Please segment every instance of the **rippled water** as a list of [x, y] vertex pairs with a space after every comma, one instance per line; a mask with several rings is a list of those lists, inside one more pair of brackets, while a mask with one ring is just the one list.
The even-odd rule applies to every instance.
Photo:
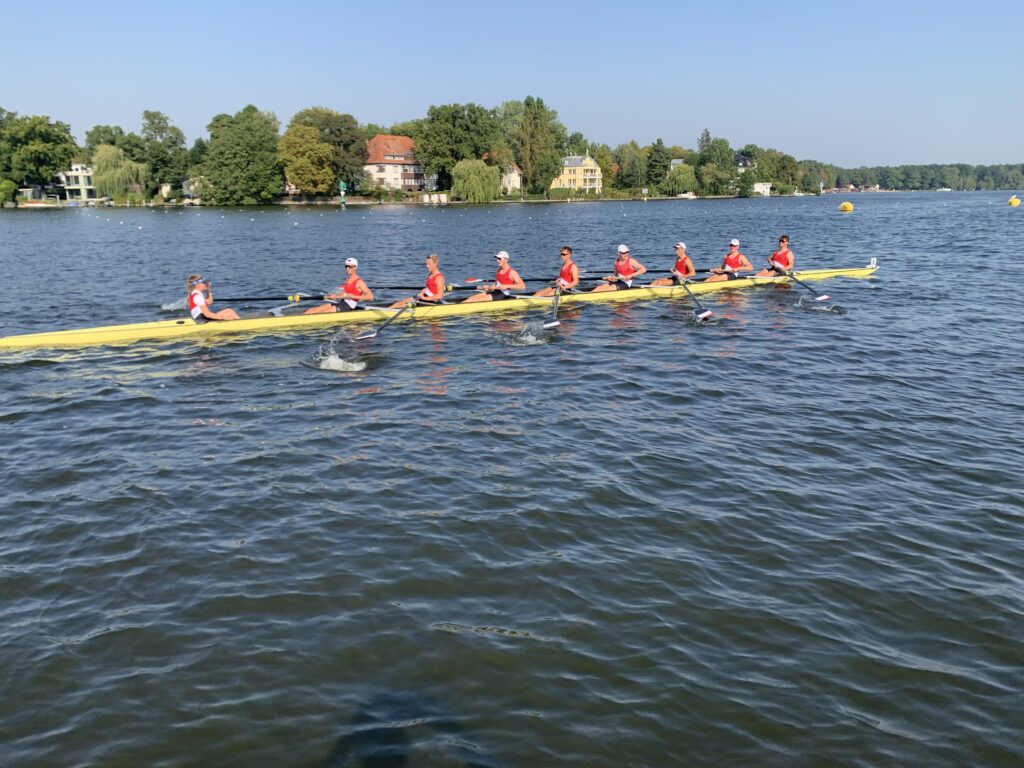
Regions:
[[673, 242], [685, 239], [699, 267], [718, 259], [732, 236], [759, 263], [785, 231], [803, 267], [882, 265], [876, 280], [832, 280], [830, 312], [796, 290], [769, 288], [706, 296], [715, 321], [696, 326], [686, 301], [566, 307], [558, 330], [544, 330], [544, 315], [482, 316], [393, 326], [370, 342], [332, 331], [0, 355], [0, 672], [0, 764], [22, 766], [719, 765], [1021, 766], [1024, 607], [1021, 293], [1012, 277], [1024, 247], [1024, 218], [997, 193], [858, 196], [851, 216], [836, 213], [837, 198], [330, 210], [0, 211], [0, 257], [7, 295], [0, 334], [160, 318], [160, 305], [179, 299], [188, 270], [214, 275], [220, 296], [320, 290], [338, 283], [343, 257], [358, 256], [370, 285], [420, 283], [423, 254], [437, 250], [450, 280], [489, 274], [495, 250], [508, 249], [523, 275], [554, 273], [559, 245], [571, 243], [584, 267], [605, 267], [621, 241], [651, 267], [668, 267]]

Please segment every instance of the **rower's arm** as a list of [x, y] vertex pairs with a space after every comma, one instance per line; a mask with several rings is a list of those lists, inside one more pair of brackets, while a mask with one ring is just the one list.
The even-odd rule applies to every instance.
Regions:
[[634, 259], [631, 261], [631, 265], [634, 269], [633, 278], [635, 278], [647, 272], [647, 268], [646, 267]]
[[526, 289], [525, 283], [524, 282], [516, 270], [512, 270], [512, 274], [511, 276], [514, 280], [514, 281], [511, 287], [512, 290], [522, 291]]

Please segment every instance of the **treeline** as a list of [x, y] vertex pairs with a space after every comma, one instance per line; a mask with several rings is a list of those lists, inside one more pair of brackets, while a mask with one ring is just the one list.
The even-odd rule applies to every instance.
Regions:
[[424, 117], [387, 126], [360, 123], [351, 115], [315, 106], [296, 113], [283, 131], [276, 115], [250, 105], [234, 114], [217, 114], [207, 126], [209, 139], [197, 138], [189, 148], [183, 132], [161, 111], [144, 111], [139, 132], [125, 131], [121, 126], [97, 125], [86, 132], [84, 146], [78, 146], [67, 124], [41, 116], [21, 116], [0, 108], [0, 199], [11, 199], [18, 188], [48, 185], [74, 162], [90, 163], [98, 195], [118, 199], [150, 199], [169, 187], [169, 196], [195, 195], [212, 204], [257, 204], [271, 202], [287, 190], [309, 195], [336, 195], [340, 181], [350, 189], [376, 198], [403, 194], [378, 187], [363, 171], [367, 158], [366, 140], [381, 132], [413, 138], [416, 157], [428, 175], [436, 174], [439, 188], [470, 202], [488, 202], [507, 191], [500, 188], [500, 175], [515, 164], [523, 174], [526, 195], [564, 198], [566, 191], [549, 188], [560, 172], [564, 155], [591, 155], [602, 170], [604, 197], [693, 194], [750, 196], [756, 182], [771, 182], [776, 193], [817, 192], [820, 187], [880, 187], [888, 189], [991, 189], [1024, 187], [1024, 165], [936, 165], [846, 169], [814, 161], [800, 161], [781, 151], [750, 144], [738, 149], [704, 129], [693, 150], [659, 140], [643, 147], [634, 140], [614, 147], [588, 140], [580, 131], [570, 132], [544, 100], [530, 96], [491, 109], [471, 103], [431, 106]]

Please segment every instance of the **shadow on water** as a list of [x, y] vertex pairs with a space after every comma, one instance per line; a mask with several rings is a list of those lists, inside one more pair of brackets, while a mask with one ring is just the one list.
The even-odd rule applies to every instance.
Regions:
[[469, 742], [455, 718], [434, 699], [411, 692], [400, 691], [381, 694], [369, 700], [356, 711], [344, 733], [338, 740], [323, 764], [323, 768], [400, 768], [413, 765], [440, 764], [470, 768], [493, 768], [497, 763], [479, 753], [479, 746]]

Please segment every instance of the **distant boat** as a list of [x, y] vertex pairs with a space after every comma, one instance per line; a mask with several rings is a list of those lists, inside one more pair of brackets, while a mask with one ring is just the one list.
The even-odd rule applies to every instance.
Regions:
[[61, 200], [55, 195], [47, 195], [45, 199], [39, 200], [32, 200], [22, 201], [18, 203], [18, 208], [35, 209], [40, 209], [61, 208]]
[[951, 192], [952, 190], [951, 188], [947, 187], [941, 187], [936, 190], [938, 192]]

